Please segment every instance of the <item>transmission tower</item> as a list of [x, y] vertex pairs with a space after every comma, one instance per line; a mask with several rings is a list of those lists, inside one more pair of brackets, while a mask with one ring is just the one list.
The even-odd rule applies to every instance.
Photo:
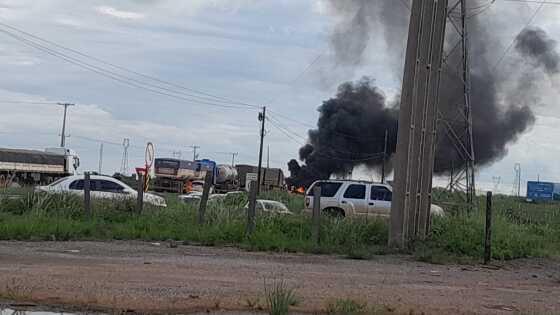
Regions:
[[124, 138], [122, 146], [123, 146], [123, 152], [121, 164], [121, 171], [120, 169], [121, 174], [126, 175], [128, 175], [129, 171], [128, 158], [128, 149], [130, 145], [130, 139], [128, 138]]
[[468, 0], [454, 0], [449, 2], [447, 22], [453, 27], [447, 28], [454, 31], [449, 33], [450, 37], [455, 36], [456, 40], [452, 40], [444, 59], [445, 67], [449, 79], [457, 83], [457, 88], [462, 91], [461, 99], [451, 100], [452, 104], [456, 104], [451, 111], [439, 113], [440, 124], [456, 150], [456, 158], [459, 163], [452, 163], [449, 190], [465, 192], [466, 202], [472, 205], [475, 199], [475, 157], [473, 137], [472, 112], [470, 95], [471, 91], [470, 69], [469, 42], [467, 7]]
[[492, 180], [494, 185], [493, 190], [494, 193], [497, 194], [502, 180], [501, 177], [502, 176], [493, 176]]
[[515, 196], [520, 197], [521, 181], [521, 164], [519, 163], [517, 163], [514, 165], [515, 177], [513, 185], [513, 189], [512, 194]]

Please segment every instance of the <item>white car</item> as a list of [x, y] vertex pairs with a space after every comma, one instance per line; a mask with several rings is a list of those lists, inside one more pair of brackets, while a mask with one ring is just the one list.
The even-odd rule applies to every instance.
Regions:
[[[202, 200], [203, 192], [193, 191], [187, 194], [178, 195], [177, 198], [181, 201], [188, 204], [200, 202], [201, 198]], [[224, 201], [226, 197], [226, 194], [210, 194], [208, 198], [208, 202], [220, 201]]]
[[[375, 183], [363, 181], [339, 180], [324, 180], [322, 181], [317, 181], [310, 186], [306, 193], [305, 202], [305, 212], [311, 212], [313, 208], [313, 189], [316, 185], [320, 185], [321, 189], [321, 211], [336, 216], [368, 216], [389, 217], [391, 212], [392, 190], [392, 186], [387, 184]], [[442, 208], [435, 205], [431, 205], [431, 216], [444, 216], [444, 212]]]
[[[120, 181], [112, 177], [95, 175], [90, 175], [90, 193], [92, 198], [105, 199], [137, 199], [137, 191]], [[69, 193], [83, 195], [84, 191], [84, 175], [75, 175], [60, 179], [46, 186], [40, 186], [36, 187], [36, 191], [50, 193]], [[167, 205], [165, 199], [159, 196], [149, 193], [144, 193], [143, 196], [144, 202], [159, 207], [166, 207]]]
[[[256, 200], [256, 211], [261, 211], [267, 213], [280, 214], [285, 215], [289, 215], [293, 214], [287, 207], [287, 206], [280, 202], [271, 200], [265, 200], [260, 199]], [[249, 203], [247, 203], [244, 209], [248, 209], [249, 205]]]

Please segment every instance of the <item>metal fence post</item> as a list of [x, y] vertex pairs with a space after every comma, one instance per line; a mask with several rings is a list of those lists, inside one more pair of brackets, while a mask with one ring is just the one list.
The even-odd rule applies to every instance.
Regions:
[[313, 201], [312, 224], [312, 239], [315, 246], [319, 245], [320, 238], [319, 236], [320, 232], [321, 208], [320, 201], [321, 203], [321, 188], [318, 184], [313, 189]]
[[198, 223], [202, 226], [205, 222], [205, 214], [211, 186], [212, 186], [212, 182], [213, 178], [212, 173], [213, 172], [207, 171], [205, 177], [204, 185], [203, 188], [203, 192], [199, 207]]
[[140, 214], [141, 214], [143, 210], [143, 206], [144, 186], [144, 174], [138, 174], [138, 178], [137, 195], [137, 213]]
[[491, 246], [492, 248], [492, 192], [487, 192], [486, 209], [486, 216], [485, 233], [484, 256], [484, 264], [488, 264], [491, 260], [492, 256]]
[[247, 234], [250, 235], [254, 232], [256, 223], [256, 208], [257, 196], [258, 186], [257, 181], [251, 181], [250, 183], [249, 202], [249, 206], [247, 212]]
[[84, 206], [85, 212], [87, 216], [91, 216], [92, 212], [91, 211], [91, 207], [90, 180], [90, 173], [85, 171], [84, 176]]

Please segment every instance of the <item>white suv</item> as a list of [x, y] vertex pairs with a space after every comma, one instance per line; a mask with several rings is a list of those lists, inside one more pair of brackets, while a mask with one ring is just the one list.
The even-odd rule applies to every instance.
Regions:
[[[363, 181], [335, 180], [325, 180], [321, 181], [317, 181], [310, 186], [306, 193], [305, 201], [306, 211], [312, 211], [313, 207], [313, 188], [318, 184], [321, 188], [321, 211], [334, 216], [379, 216], [388, 217], [391, 211], [392, 191], [392, 187], [387, 184], [375, 183]], [[441, 216], [445, 213], [439, 206], [431, 205], [431, 215]]]

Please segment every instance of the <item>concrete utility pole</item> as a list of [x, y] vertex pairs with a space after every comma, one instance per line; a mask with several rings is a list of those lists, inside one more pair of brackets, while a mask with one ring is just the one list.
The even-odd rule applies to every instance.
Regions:
[[56, 103], [59, 104], [57, 105], [64, 106], [64, 111], [62, 128], [61, 139], [60, 147], [65, 148], [66, 128], [67, 110], [69, 106], [75, 106], [75, 104], [69, 103]]
[[196, 161], [198, 158], [197, 151], [200, 147], [201, 146], [193, 145], [189, 147], [193, 149], [193, 161]]
[[382, 170], [382, 174], [381, 183], [385, 183], [385, 170], [386, 166], [387, 150], [388, 134], [388, 130], [385, 130], [384, 146], [383, 159]]
[[262, 162], [263, 152], [263, 147], [265, 132], [266, 109], [266, 108], [267, 107], [263, 107], [261, 114], [260, 112], [258, 118], [261, 122], [260, 143], [259, 156], [257, 180], [257, 196], [260, 191], [261, 187]]
[[270, 168], [270, 145], [267, 145], [267, 169]]
[[102, 174], [103, 156], [104, 145], [102, 142], [100, 145], [99, 155], [99, 159], [98, 174], [100, 175]]
[[389, 242], [390, 246], [407, 249], [415, 240], [421, 240], [425, 238], [429, 230], [432, 183], [436, 140], [436, 125], [438, 110], [440, 73], [442, 67], [448, 0], [414, 0], [412, 4], [401, 101], [399, 116], [397, 147], [395, 159], [395, 173]]
[[235, 167], [235, 160], [236, 156], [240, 153], [234, 152], [236, 153], [232, 152], [231, 155], [232, 153], [232, 167]]

